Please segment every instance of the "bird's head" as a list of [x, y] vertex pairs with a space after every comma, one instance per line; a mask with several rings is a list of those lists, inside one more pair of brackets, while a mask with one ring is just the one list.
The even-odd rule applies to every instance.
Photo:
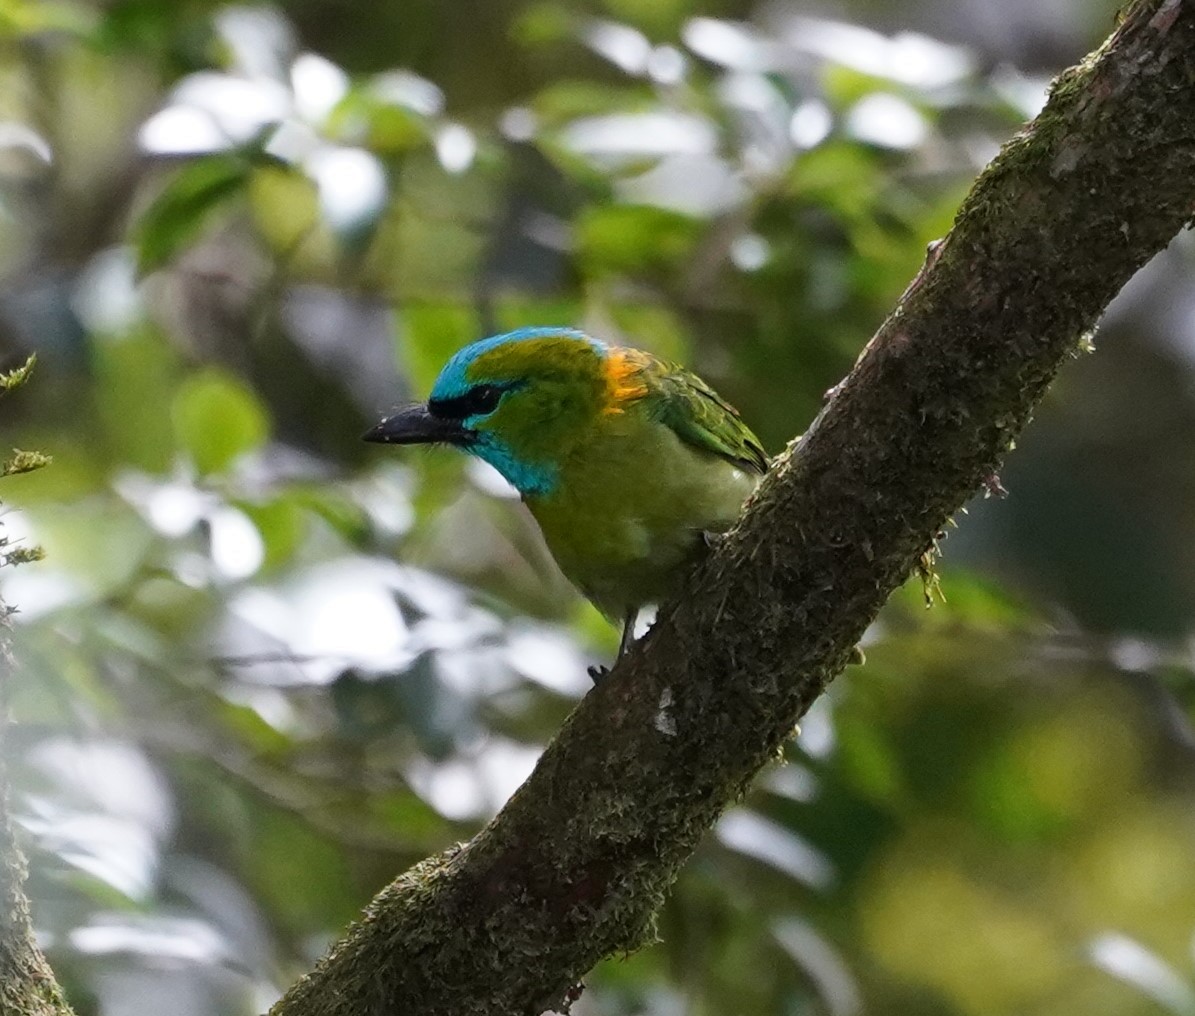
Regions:
[[483, 339], [462, 349], [451, 358], [438, 376], [427, 403], [408, 406], [387, 417], [364, 436], [367, 441], [397, 444], [446, 443], [461, 447], [493, 465], [523, 495], [549, 495], [558, 483], [560, 463], [592, 427], [599, 426], [604, 414], [618, 411], [619, 404], [645, 393], [637, 363], [622, 349], [606, 345], [575, 329], [531, 328]]

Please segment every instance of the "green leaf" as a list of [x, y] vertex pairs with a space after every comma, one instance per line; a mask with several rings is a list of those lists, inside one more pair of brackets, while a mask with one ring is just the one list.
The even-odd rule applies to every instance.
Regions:
[[215, 211], [243, 191], [252, 164], [240, 154], [221, 154], [203, 158], [186, 166], [177, 173], [140, 217], [132, 231], [132, 240], [137, 252], [138, 272], [143, 275], [163, 267], [196, 237]]
[[253, 392], [237, 379], [221, 371], [209, 369], [188, 380], [176, 394], [172, 408], [172, 416], [178, 443], [190, 454], [201, 473], [213, 473], [224, 469], [238, 456], [257, 447], [265, 441], [269, 432], [269, 418]]

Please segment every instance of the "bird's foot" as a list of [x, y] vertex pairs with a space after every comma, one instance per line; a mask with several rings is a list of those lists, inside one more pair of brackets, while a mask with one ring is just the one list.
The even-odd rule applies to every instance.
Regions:
[[728, 537], [726, 533], [704, 530], [702, 533], [702, 538], [705, 548], [710, 552], [716, 551]]
[[592, 680], [595, 686], [600, 684], [608, 676], [610, 672], [609, 668], [601, 665], [592, 665], [587, 668], [587, 673]]

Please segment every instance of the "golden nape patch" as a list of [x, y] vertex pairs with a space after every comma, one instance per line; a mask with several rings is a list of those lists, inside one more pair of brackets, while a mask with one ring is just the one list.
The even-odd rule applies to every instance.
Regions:
[[642, 377], [642, 364], [638, 362], [633, 350], [614, 348], [608, 352], [605, 361], [609, 398], [609, 404], [603, 411], [608, 414], [623, 413], [623, 404], [647, 394], [648, 389]]

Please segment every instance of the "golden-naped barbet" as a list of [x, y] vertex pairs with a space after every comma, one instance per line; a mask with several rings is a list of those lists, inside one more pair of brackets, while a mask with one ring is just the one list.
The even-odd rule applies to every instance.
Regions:
[[631, 641], [638, 608], [667, 598], [711, 535], [728, 530], [768, 465], [762, 446], [735, 409], [693, 373], [637, 349], [605, 344], [580, 331], [562, 328], [527, 328], [475, 342], [456, 353], [440, 372], [427, 403], [406, 406], [385, 419], [364, 436], [367, 441], [397, 444], [445, 443], [457, 446], [491, 464], [515, 487], [538, 522], [550, 550], [566, 577], [610, 619], [624, 624], [619, 656]]

